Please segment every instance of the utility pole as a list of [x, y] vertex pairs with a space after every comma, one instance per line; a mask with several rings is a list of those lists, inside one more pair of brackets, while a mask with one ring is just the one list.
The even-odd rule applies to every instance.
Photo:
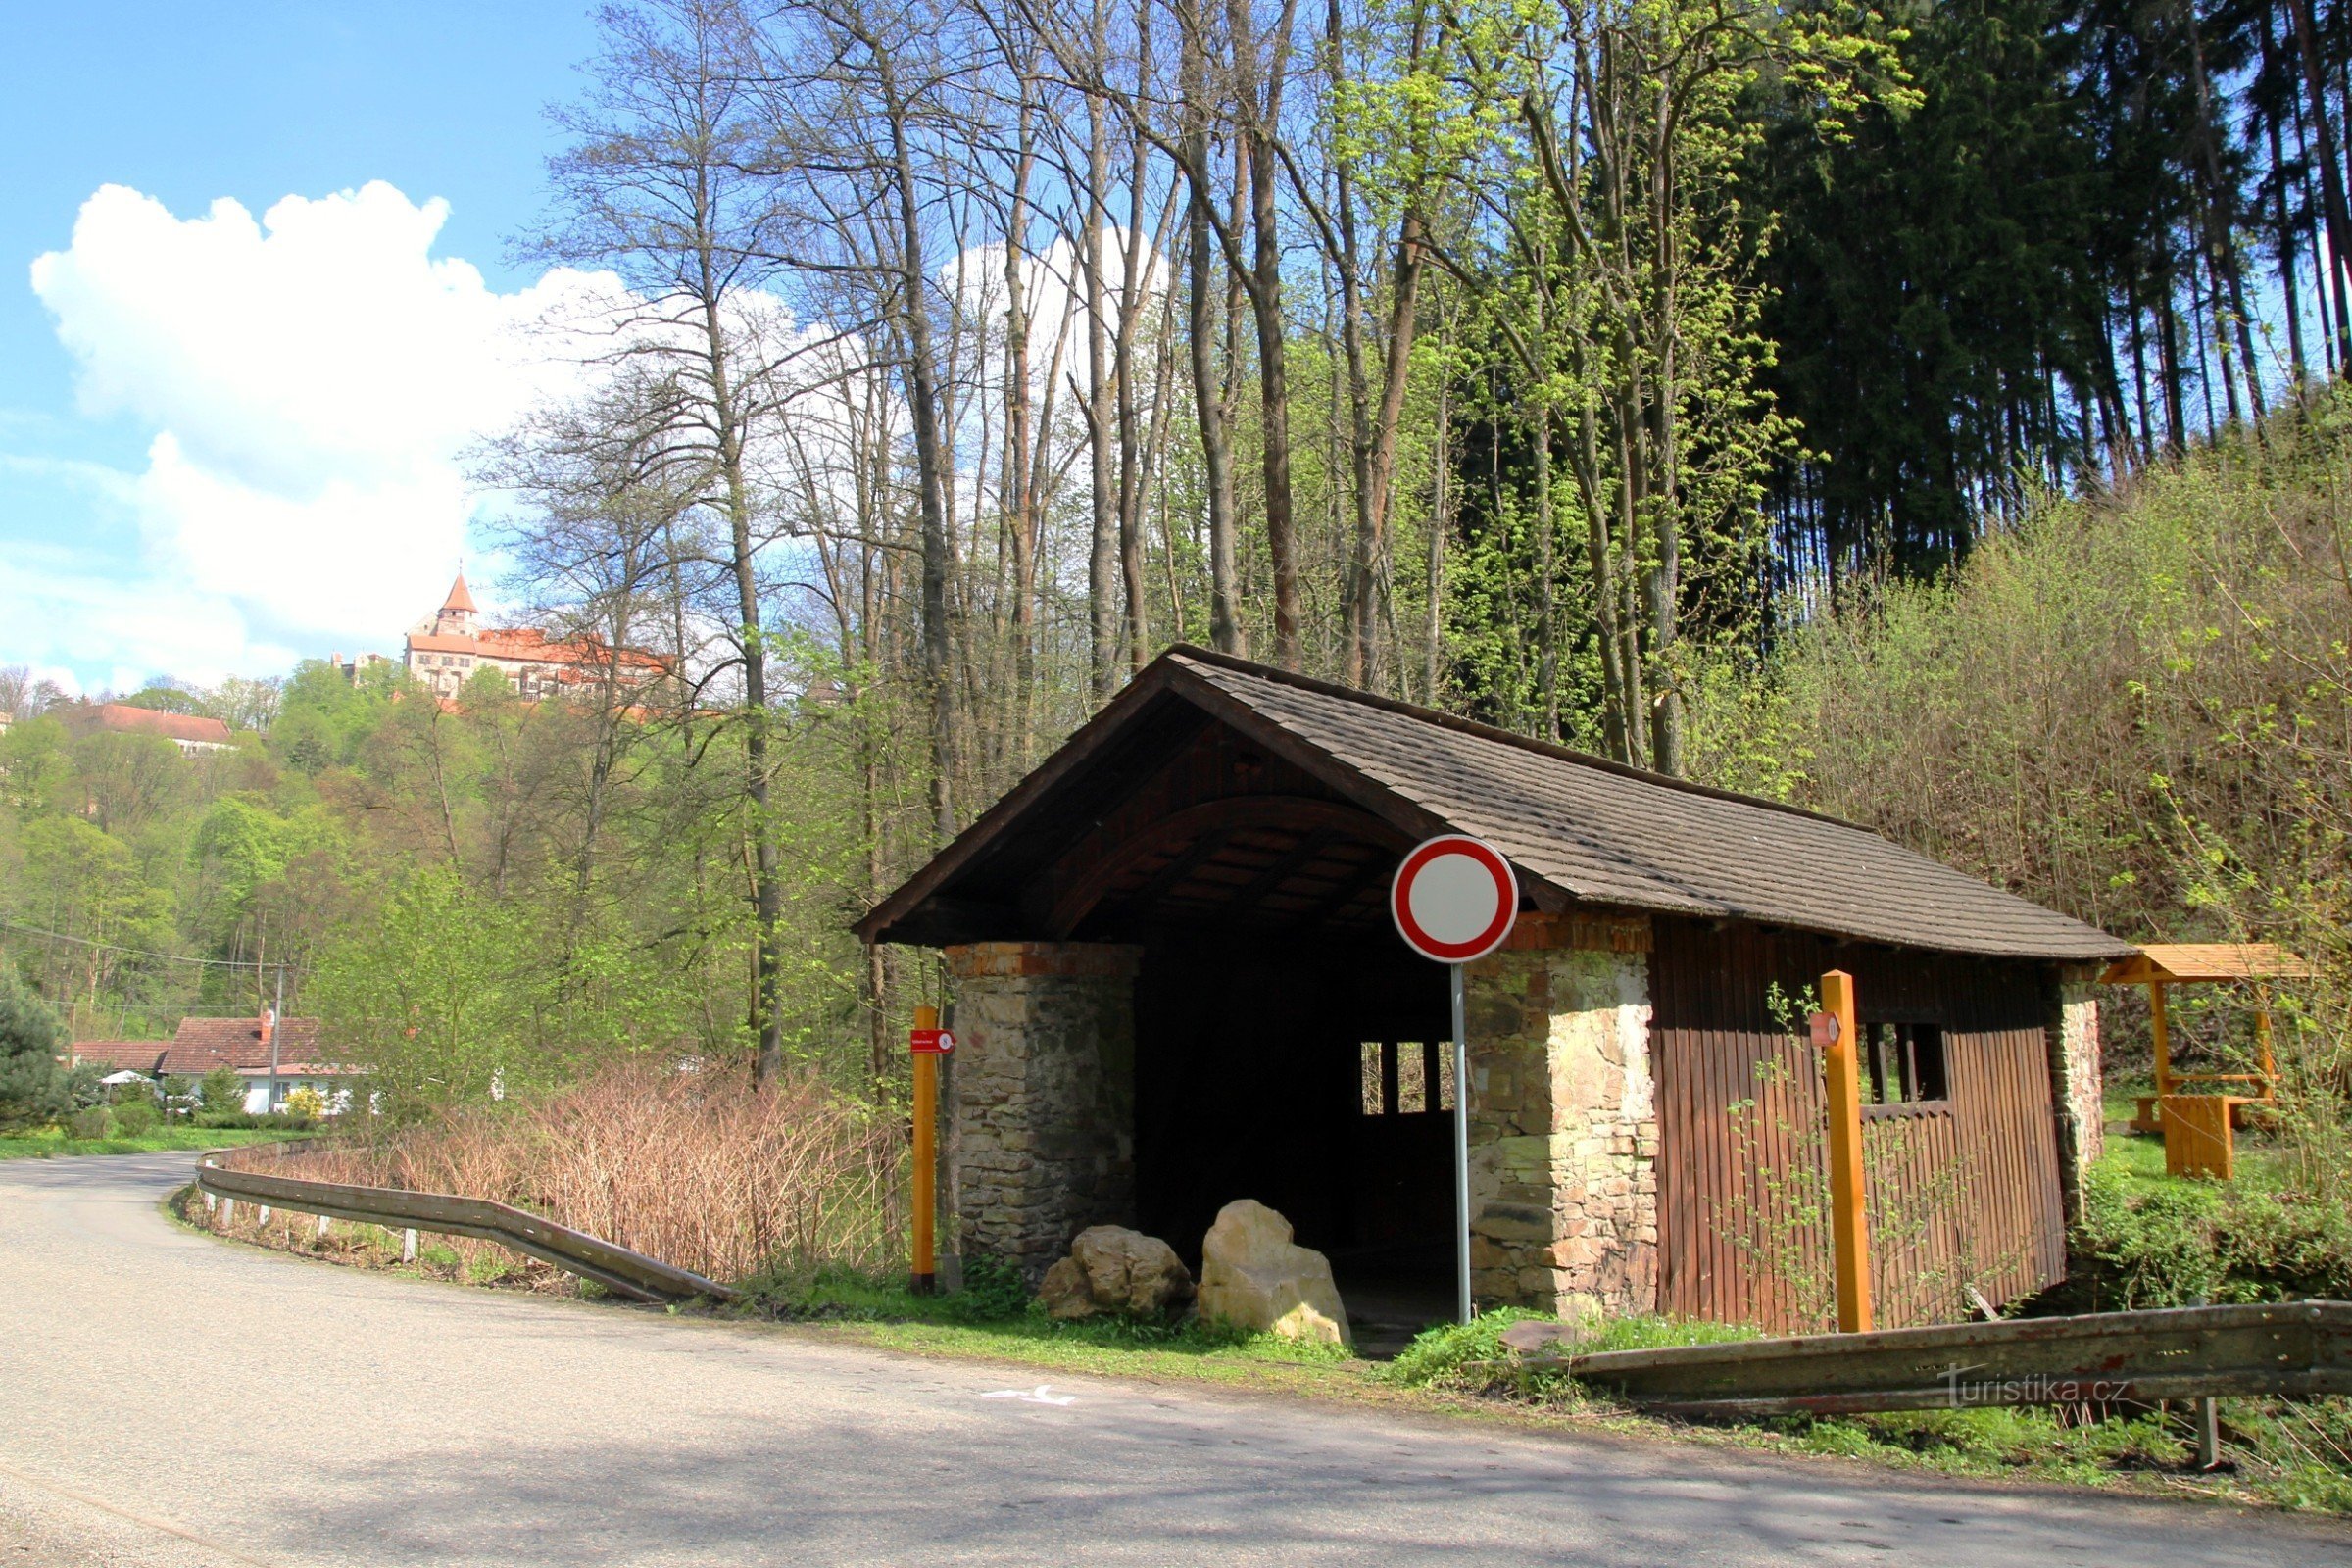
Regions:
[[280, 960], [276, 966], [276, 998], [268, 1028], [270, 1048], [270, 1076], [266, 1099], [266, 1110], [273, 1112], [278, 1108], [279, 1038], [283, 1015], [285, 972], [284, 962]]

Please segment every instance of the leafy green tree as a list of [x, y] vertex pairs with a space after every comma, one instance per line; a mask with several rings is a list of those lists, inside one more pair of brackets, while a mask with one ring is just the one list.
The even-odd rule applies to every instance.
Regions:
[[398, 692], [410, 683], [404, 671], [390, 664], [370, 665], [352, 680], [325, 661], [305, 661], [284, 684], [268, 730], [271, 747], [292, 768], [313, 776], [328, 768], [351, 765], [361, 744], [376, 727]]
[[70, 1071], [57, 1058], [67, 1046], [67, 1031], [55, 1011], [23, 987], [11, 968], [0, 964], [0, 1128], [44, 1123], [68, 1115], [75, 1106], [77, 1090], [87, 1090], [96, 1076], [93, 1071]]
[[10, 902], [21, 918], [72, 940], [45, 947], [48, 995], [75, 997], [92, 1006], [140, 962], [131, 950], [168, 950], [174, 944], [170, 890], [151, 884], [129, 846], [79, 816], [45, 816], [30, 823], [22, 834], [24, 872]]
[[[1677, 774], [1686, 768], [1684, 710], [1698, 652], [1683, 645], [1710, 619], [1737, 621], [1766, 543], [1763, 487], [1796, 441], [1763, 378], [1773, 348], [1759, 330], [1759, 264], [1770, 230], [1747, 214], [1742, 175], [1764, 130], [1751, 103], [1765, 81], [1800, 82], [1812, 135], [1834, 142], [1865, 104], [1910, 105], [1887, 28], [1877, 15], [1849, 5], [1799, 8], [1634, 0], [1544, 11], [1485, 0], [1446, 15], [1452, 45], [1465, 67], [1427, 91], [1454, 102], [1446, 117], [1472, 128], [1455, 181], [1472, 225], [1449, 270], [1470, 280], [1478, 321], [1505, 377], [1489, 384], [1491, 419], [1507, 422], [1526, 462], [1520, 517], [1535, 681], [1533, 726], [1555, 739], [1563, 733], [1565, 677], [1577, 644], [1590, 637], [1598, 655], [1602, 743], [1611, 756]], [[1580, 556], [1585, 583], [1571, 600], [1568, 564]]]
[[200, 1083], [198, 1091], [202, 1109], [211, 1115], [233, 1114], [245, 1110], [246, 1091], [244, 1082], [232, 1068], [219, 1067], [205, 1074]]
[[137, 832], [186, 801], [193, 793], [196, 780], [188, 761], [172, 742], [158, 736], [94, 730], [75, 736], [70, 744], [80, 812], [102, 829], [126, 835]]
[[15, 723], [0, 741], [0, 804], [27, 812], [54, 808], [67, 787], [74, 768], [66, 749], [67, 733], [56, 718], [42, 717]]
[[202, 715], [206, 710], [206, 704], [202, 695], [177, 683], [159, 680], [133, 694], [118, 699], [121, 705], [182, 715]]

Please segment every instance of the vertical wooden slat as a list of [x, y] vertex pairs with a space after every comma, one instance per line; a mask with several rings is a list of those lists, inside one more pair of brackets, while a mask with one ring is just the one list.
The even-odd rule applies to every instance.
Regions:
[[[1901, 1246], [1899, 1272], [1892, 1259], [1873, 1273], [1886, 1288], [1886, 1323], [1955, 1312], [1960, 1261], [1969, 1259], [1981, 1290], [1998, 1302], [2042, 1288], [2063, 1275], [2064, 1227], [2037, 977], [2031, 965], [1877, 950], [1810, 937], [1660, 919], [1652, 953], [1653, 1053], [1660, 1105], [1661, 1307], [1670, 1312], [1789, 1328], [1793, 1302], [1726, 1237], [1743, 1194], [1751, 1209], [1762, 1205], [1767, 1168], [1788, 1170], [1798, 1152], [1777, 1124], [1821, 1114], [1817, 1063], [1781, 1037], [1763, 1003], [1772, 980], [1793, 993], [1829, 966], [1853, 971], [1864, 1016], [1940, 1025], [1945, 1034], [1948, 1106], [1939, 1114], [1876, 1118], [1870, 1132], [1876, 1157], [1889, 1174], [1886, 1215], [1956, 1192], [1958, 1211]], [[1792, 1083], [1757, 1109], [1753, 1157], [1740, 1157], [1728, 1106], [1757, 1094], [1755, 1066], [1776, 1058], [1790, 1070]], [[1807, 1250], [1823, 1254], [1827, 1238], [1807, 1236]]]

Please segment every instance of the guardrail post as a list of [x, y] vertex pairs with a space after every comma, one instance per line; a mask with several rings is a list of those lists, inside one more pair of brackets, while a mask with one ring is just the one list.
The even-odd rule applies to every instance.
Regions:
[[1821, 1007], [1835, 1021], [1824, 1047], [1828, 1120], [1828, 1156], [1832, 1205], [1832, 1232], [1838, 1330], [1843, 1333], [1870, 1333], [1873, 1324], [1859, 1085], [1859, 1035], [1854, 982], [1847, 972], [1833, 969], [1820, 977]]
[[417, 1231], [413, 1228], [408, 1228], [404, 1230], [402, 1262], [413, 1264], [416, 1260], [417, 1245]]
[[318, 1218], [318, 1225], [317, 1238], [322, 1241], [328, 1237], [331, 1221], [329, 1216], [321, 1214]]
[[2221, 1467], [2218, 1400], [2212, 1396], [2203, 1396], [2196, 1401], [2197, 1446], [2197, 1468], [2202, 1471], [2213, 1471]]

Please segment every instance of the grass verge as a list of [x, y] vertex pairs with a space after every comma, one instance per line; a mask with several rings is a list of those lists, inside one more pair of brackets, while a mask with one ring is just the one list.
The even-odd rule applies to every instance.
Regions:
[[[1793, 1417], [1696, 1427], [1642, 1415], [1557, 1372], [1514, 1367], [1498, 1343], [1501, 1332], [1524, 1313], [1487, 1314], [1474, 1324], [1432, 1330], [1393, 1365], [1390, 1376], [1418, 1386], [1506, 1403], [1574, 1423], [1602, 1418], [1615, 1429], [1683, 1438], [1702, 1436], [1741, 1446], [1785, 1453], [1856, 1459], [1915, 1472], [2178, 1495], [2336, 1514], [2352, 1511], [2352, 1400], [2224, 1399], [2221, 1403], [2226, 1470], [2209, 1475], [2195, 1473], [2191, 1407], [2184, 1403], [2086, 1419], [2071, 1409], [2033, 1407], [1916, 1411], [1842, 1417]], [[1593, 1352], [1754, 1338], [1751, 1330], [1656, 1318], [1610, 1321], [1577, 1348]]]
[[146, 1134], [89, 1139], [74, 1138], [58, 1129], [0, 1135], [0, 1159], [197, 1151], [315, 1136], [310, 1130], [173, 1127], [160, 1127]]

